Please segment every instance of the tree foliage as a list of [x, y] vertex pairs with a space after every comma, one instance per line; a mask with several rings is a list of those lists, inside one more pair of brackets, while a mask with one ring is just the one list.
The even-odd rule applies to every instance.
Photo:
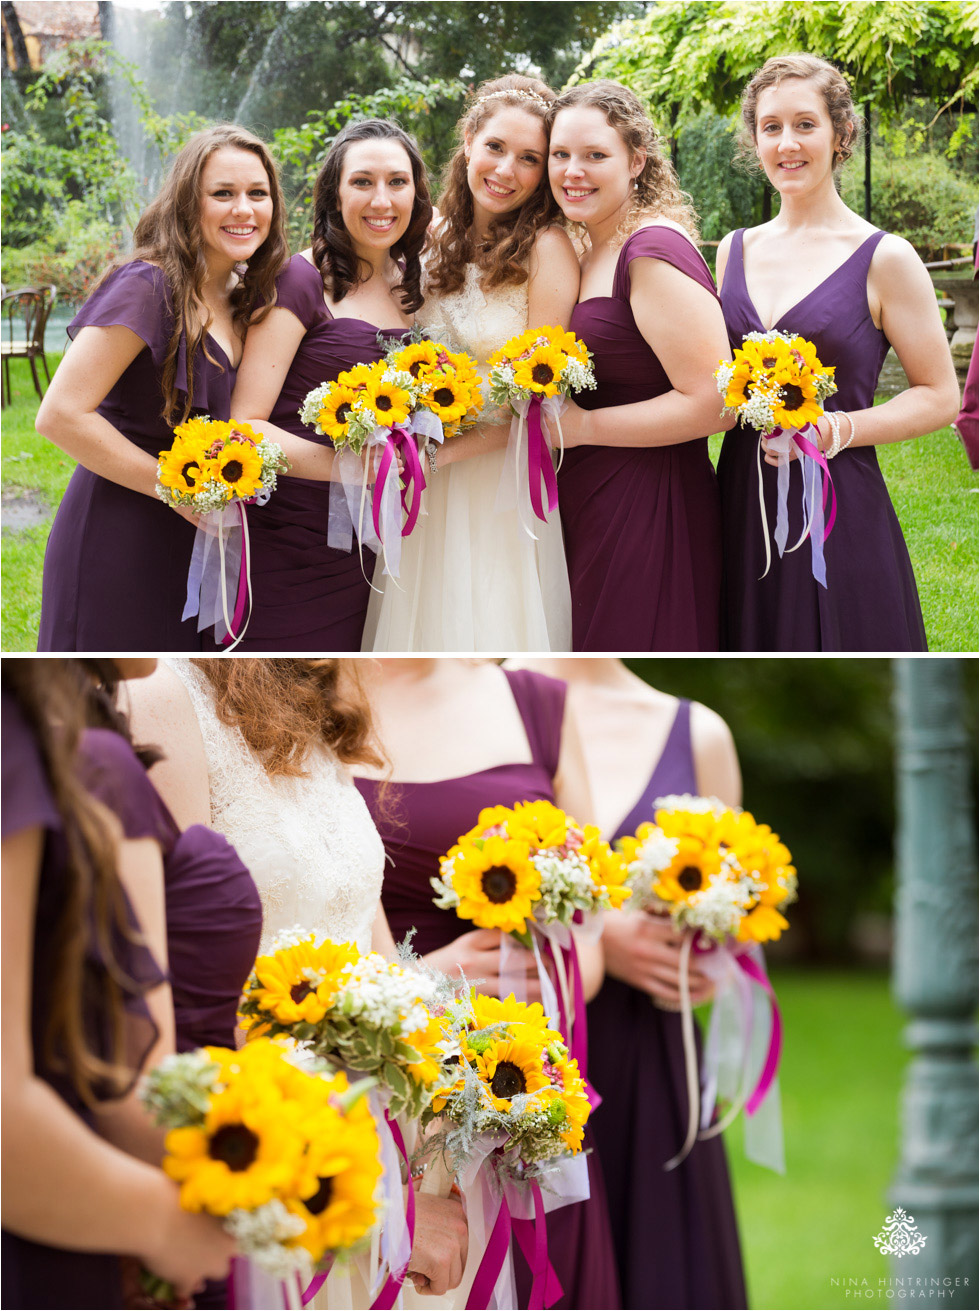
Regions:
[[851, 80], [856, 101], [872, 101], [886, 121], [913, 97], [924, 97], [944, 108], [977, 108], [977, 5], [971, 0], [882, 0], [869, 5], [858, 0], [757, 0], [753, 3], [665, 0], [639, 19], [621, 23], [601, 39], [579, 71], [581, 77], [608, 76], [624, 81], [648, 102], [666, 129], [709, 105], [722, 114], [735, 109], [742, 88], [760, 66], [773, 55], [805, 51], [834, 61]]

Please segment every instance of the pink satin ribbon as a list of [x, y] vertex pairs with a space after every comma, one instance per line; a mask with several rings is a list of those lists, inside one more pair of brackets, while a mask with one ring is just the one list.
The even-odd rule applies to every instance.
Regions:
[[507, 1255], [512, 1233], [516, 1238], [531, 1269], [533, 1279], [527, 1311], [546, 1311], [561, 1298], [563, 1289], [549, 1258], [545, 1210], [539, 1185], [533, 1182], [530, 1186], [534, 1204], [534, 1220], [513, 1220], [506, 1198], [502, 1198], [497, 1216], [467, 1302], [467, 1311], [486, 1311]]
[[835, 523], [837, 512], [837, 501], [836, 494], [826, 457], [817, 445], [807, 438], [802, 436], [804, 429], [798, 431], [794, 436], [794, 442], [802, 451], [816, 461], [823, 474], [822, 487], [822, 504], [826, 513], [829, 495], [831, 503], [830, 513], [826, 516], [823, 537], [826, 542]]
[[408, 536], [414, 528], [420, 513], [422, 492], [426, 484], [416, 444], [411, 434], [401, 427], [393, 427], [386, 441], [372, 495], [372, 518], [375, 532], [380, 540], [382, 535], [381, 522], [381, 508], [386, 480], [394, 465], [396, 452], [401, 452], [405, 465], [401, 480], [401, 502], [407, 517], [402, 529], [402, 536]]
[[239, 573], [235, 608], [233, 614], [231, 631], [227, 632], [222, 639], [222, 646], [231, 645], [239, 636], [242, 631], [242, 624], [245, 614], [246, 608], [250, 602], [245, 534], [247, 530], [244, 502], [238, 500], [236, 504], [241, 518], [242, 538], [242, 554]]
[[[528, 428], [528, 456], [529, 490], [532, 507], [537, 518], [543, 522], [547, 522], [547, 514], [554, 511], [558, 504], [558, 490], [556, 476], [551, 456], [551, 449], [543, 430], [541, 420], [542, 398], [534, 395], [531, 399], [527, 416]], [[542, 480], [547, 497], [547, 511], [545, 511], [542, 498]]]
[[372, 1311], [389, 1311], [395, 1305], [408, 1272], [415, 1233], [415, 1191], [412, 1184], [408, 1158], [403, 1136], [396, 1120], [391, 1118], [386, 1111], [385, 1118], [390, 1128], [396, 1147], [408, 1171], [408, 1181], [406, 1211], [406, 1219], [409, 1241], [409, 1256], [402, 1268], [397, 1271], [392, 1270], [372, 1305]]
[[746, 1101], [745, 1108], [747, 1114], [752, 1115], [761, 1107], [775, 1079], [778, 1070], [782, 1041], [782, 1026], [780, 1012], [773, 988], [764, 970], [748, 955], [737, 954], [735, 958], [739, 966], [747, 976], [760, 986], [769, 997], [772, 1010], [772, 1023], [769, 1044], [765, 1061], [755, 1088]]

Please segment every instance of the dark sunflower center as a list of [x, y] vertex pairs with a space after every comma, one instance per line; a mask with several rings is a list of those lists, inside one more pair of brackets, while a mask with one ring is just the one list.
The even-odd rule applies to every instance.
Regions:
[[532, 370], [532, 378], [534, 382], [540, 385], [546, 385], [550, 383], [554, 380], [554, 372], [553, 368], [545, 363], [537, 363]]
[[482, 884], [483, 890], [488, 900], [496, 904], [501, 904], [510, 900], [517, 888], [517, 880], [513, 871], [506, 866], [493, 866], [484, 871], [482, 878]]
[[417, 379], [419, 376], [424, 363], [421, 359], [414, 362], [409, 368], [410, 374]]
[[320, 1177], [318, 1190], [309, 1198], [305, 1200], [304, 1204], [309, 1212], [314, 1215], [320, 1215], [326, 1210], [330, 1203], [333, 1189], [333, 1179], [329, 1177]]
[[763, 367], [770, 368], [774, 367], [777, 362], [776, 357], [763, 357], [762, 361]]
[[692, 866], [687, 866], [678, 875], [678, 883], [685, 891], [692, 892], [700, 889], [702, 885], [702, 874], [700, 870]]
[[377, 397], [375, 401], [376, 408], [379, 410], [386, 411], [392, 409], [392, 398], [383, 394]]
[[451, 389], [443, 387], [436, 390], [434, 394], [434, 399], [437, 404], [444, 407], [449, 407], [455, 402], [455, 396]]
[[309, 983], [305, 980], [291, 987], [290, 996], [293, 1002], [298, 1004], [303, 1001], [306, 997], [312, 994], [313, 989]]
[[353, 411], [351, 404], [345, 401], [338, 408], [336, 412], [336, 418], [338, 422], [344, 423], [348, 422], [349, 418]]
[[243, 473], [243, 466], [241, 462], [237, 460], [229, 460], [223, 467], [223, 475], [226, 481], [230, 482], [234, 482], [240, 479]]
[[526, 1080], [523, 1071], [517, 1066], [510, 1062], [505, 1062], [498, 1063], [491, 1082], [491, 1089], [494, 1095], [501, 1098], [509, 1099], [526, 1091]]
[[199, 462], [194, 461], [189, 461], [181, 467], [181, 475], [185, 482], [189, 486], [194, 486], [196, 482], [196, 475], [200, 468]]
[[805, 399], [802, 391], [800, 387], [794, 384], [784, 384], [782, 388], [785, 408], [792, 410], [796, 410], [801, 407]]
[[212, 1137], [209, 1146], [209, 1154], [212, 1158], [223, 1162], [231, 1171], [240, 1172], [246, 1170], [256, 1158], [259, 1141], [258, 1137], [243, 1124], [229, 1124], [218, 1129]]

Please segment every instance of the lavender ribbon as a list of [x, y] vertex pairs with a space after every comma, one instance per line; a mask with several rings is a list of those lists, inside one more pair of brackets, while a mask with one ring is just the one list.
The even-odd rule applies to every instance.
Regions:
[[[826, 457], [816, 444], [804, 435], [812, 425], [796, 430], [775, 429], [769, 436], [769, 449], [777, 452], [777, 514], [774, 538], [780, 558], [785, 554], [797, 550], [808, 536], [811, 544], [811, 570], [814, 578], [822, 587], [827, 588], [824, 543], [832, 530], [836, 517], [836, 493]], [[799, 538], [792, 547], [788, 547], [788, 502], [790, 479], [790, 449], [795, 446], [801, 471], [802, 520], [803, 525]], [[768, 538], [768, 526], [763, 495], [761, 443], [756, 453], [759, 478], [759, 495], [766, 551], [766, 566], [762, 578], [768, 573], [771, 561]]]
[[[395, 1305], [408, 1271], [415, 1233], [415, 1193], [411, 1183], [410, 1171], [405, 1212], [408, 1240], [407, 1244], [408, 1252], [398, 1259], [397, 1269], [389, 1266], [389, 1274], [383, 1286], [372, 1304], [372, 1311], [389, 1311]], [[389, 1127], [400, 1157], [408, 1170], [408, 1156], [403, 1136], [398, 1122], [385, 1111], [384, 1117]]]

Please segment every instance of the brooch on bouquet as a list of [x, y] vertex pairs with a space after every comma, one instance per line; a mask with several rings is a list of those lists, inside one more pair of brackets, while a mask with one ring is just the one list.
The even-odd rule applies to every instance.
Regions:
[[[735, 413], [742, 424], [755, 428], [769, 438], [769, 449], [777, 452], [777, 516], [774, 538], [780, 557], [799, 548], [810, 537], [812, 575], [821, 586], [827, 588], [824, 546], [836, 519], [836, 495], [826, 456], [816, 442], [816, 422], [824, 412], [823, 402], [837, 391], [834, 366], [824, 366], [817, 356], [815, 346], [801, 336], [774, 331], [746, 334], [741, 347], [735, 349], [733, 361], [721, 361], [714, 374], [718, 389], [725, 399], [724, 413]], [[796, 544], [788, 547], [788, 497], [790, 478], [790, 453], [794, 448], [801, 466], [803, 526]], [[759, 498], [767, 563], [761, 578], [767, 575], [771, 562], [768, 525], [763, 495], [761, 442], [757, 452]]]
[[[778, 939], [789, 926], [783, 912], [797, 897], [797, 877], [790, 852], [768, 825], [758, 823], [751, 813], [724, 805], [716, 798], [683, 795], [658, 798], [654, 804], [654, 821], [641, 824], [635, 835], [621, 838], [619, 844], [633, 894], [630, 908], [668, 915], [684, 936], [680, 956], [681, 1014], [689, 1104], [688, 1132], [682, 1148], [665, 1168], [674, 1168], [687, 1156], [697, 1139], [717, 1136], [745, 1109], [748, 1152], [753, 1159], [783, 1171], [782, 1137], [776, 1082], [782, 1039], [781, 1017], [759, 944]], [[715, 997], [699, 1082], [689, 975], [692, 953], [702, 971], [715, 982]], [[716, 1101], [728, 1101], [727, 1112], [713, 1124]]]
[[198, 631], [214, 625], [216, 640], [233, 647], [244, 635], [251, 609], [250, 554], [245, 504], [266, 505], [277, 484], [277, 475], [290, 467], [280, 446], [256, 434], [246, 423], [214, 420], [207, 416], [191, 418], [174, 429], [175, 442], [158, 456], [156, 494], [171, 507], [191, 510], [201, 518], [193, 547], [182, 620], [198, 617]]

